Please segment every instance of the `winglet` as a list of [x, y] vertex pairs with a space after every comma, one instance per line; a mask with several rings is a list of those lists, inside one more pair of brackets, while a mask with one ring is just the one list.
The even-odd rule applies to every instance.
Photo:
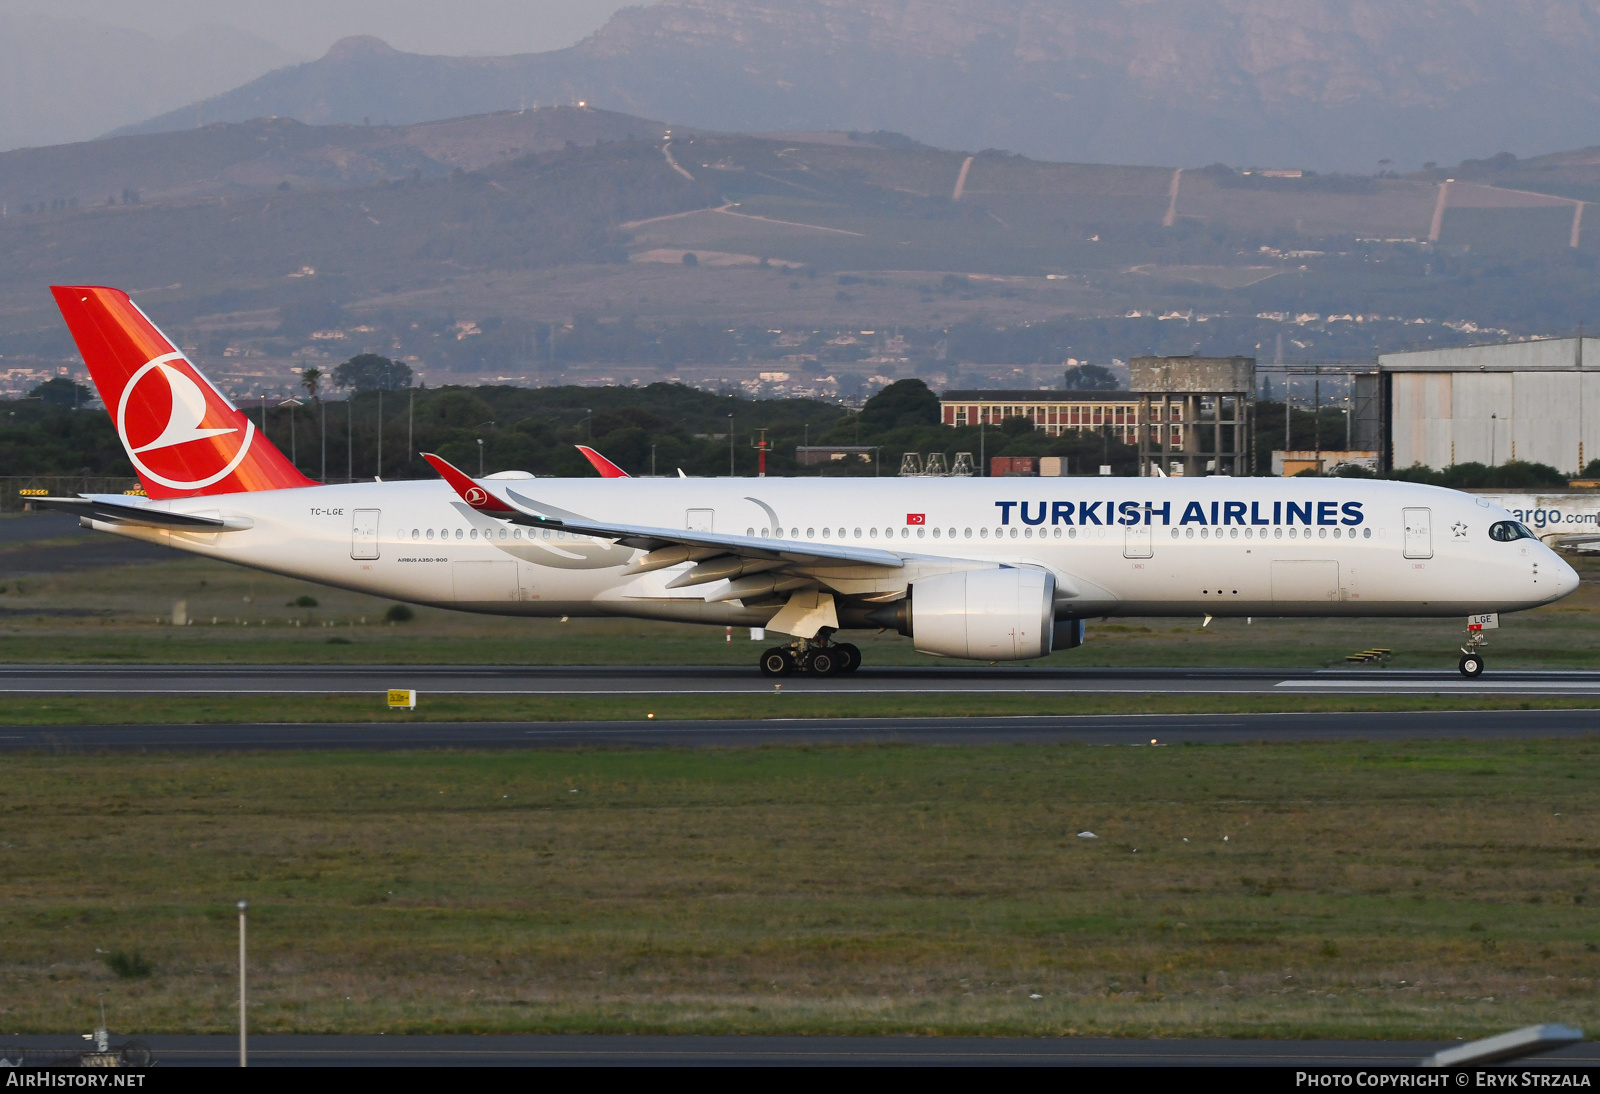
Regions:
[[590, 447], [583, 445], [575, 445], [578, 450], [599, 473], [604, 478], [630, 478], [626, 472]]
[[421, 453], [424, 457], [469, 506], [481, 513], [496, 515], [516, 512], [512, 507], [476, 483], [467, 475], [441, 457], [430, 453]]

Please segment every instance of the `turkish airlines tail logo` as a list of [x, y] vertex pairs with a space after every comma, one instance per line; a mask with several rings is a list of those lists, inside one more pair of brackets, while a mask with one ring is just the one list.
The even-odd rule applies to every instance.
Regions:
[[58, 286], [51, 290], [149, 497], [160, 499], [314, 485], [259, 433], [251, 420], [229, 402], [121, 291], [104, 287]]

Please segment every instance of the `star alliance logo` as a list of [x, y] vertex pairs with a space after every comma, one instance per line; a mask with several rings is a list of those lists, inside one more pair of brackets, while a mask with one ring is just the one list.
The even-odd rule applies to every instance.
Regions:
[[1465, 538], [1469, 527], [1463, 522], [1458, 521], [1452, 525], [1452, 531], [1455, 538]]

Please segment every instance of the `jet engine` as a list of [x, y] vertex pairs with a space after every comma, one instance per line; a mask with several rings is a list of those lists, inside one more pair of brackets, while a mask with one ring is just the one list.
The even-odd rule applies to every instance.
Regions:
[[876, 610], [867, 618], [911, 637], [917, 651], [934, 655], [994, 661], [1036, 658], [1051, 653], [1054, 623], [1055, 578], [1040, 569], [1009, 567], [996, 569], [956, 572], [912, 582], [905, 599]]

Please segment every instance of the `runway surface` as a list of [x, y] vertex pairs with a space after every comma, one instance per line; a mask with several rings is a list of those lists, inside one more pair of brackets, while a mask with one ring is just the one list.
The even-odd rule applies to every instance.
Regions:
[[872, 696], [929, 694], [1063, 696], [1105, 694], [1266, 695], [1600, 696], [1600, 671], [1492, 670], [1472, 681], [1451, 670], [1334, 669], [1302, 671], [1196, 668], [1109, 669], [966, 666], [865, 667], [850, 676], [818, 678], [799, 675], [775, 679], [762, 676], [753, 666], [355, 666], [265, 665], [256, 666], [52, 665], [0, 665], [0, 695], [268, 695], [381, 694], [390, 688], [413, 688], [423, 695], [580, 696], [586, 695], [707, 696], [772, 694], [777, 683], [785, 693]]
[[808, 719], [776, 717], [677, 721], [489, 722], [300, 723], [0, 726], [0, 752], [214, 752], [312, 749], [525, 749], [603, 747], [746, 747], [768, 745], [886, 743], [945, 745], [1059, 744], [1139, 746], [1289, 741], [1502, 739], [1600, 736], [1600, 710], [1518, 710], [1514, 711], [999, 717], [959, 718]]
[[[604, 1035], [494, 1036], [258, 1035], [248, 1040], [251, 1066], [829, 1066], [1106, 1066], [1111, 1065], [1332, 1067], [1409, 1065], [1450, 1044], [1441, 1042], [1267, 1041], [1211, 1039], [715, 1036], [608, 1036]], [[159, 1066], [232, 1066], [238, 1061], [236, 1036], [143, 1036]], [[1600, 1065], [1600, 1051], [1592, 1044], [1580, 1044], [1517, 1064]], [[0, 1057], [22, 1047], [83, 1049], [81, 1037], [0, 1037]]]

